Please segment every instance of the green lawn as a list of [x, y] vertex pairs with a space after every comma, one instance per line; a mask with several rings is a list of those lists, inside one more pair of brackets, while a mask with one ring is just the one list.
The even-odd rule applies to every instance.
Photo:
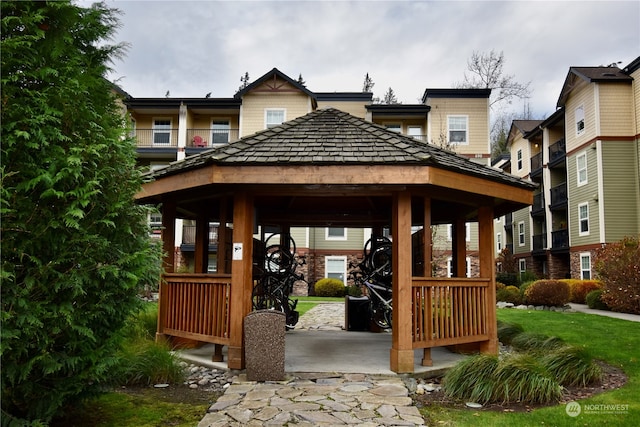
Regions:
[[[640, 323], [581, 313], [566, 313], [543, 311], [532, 311], [509, 309], [498, 309], [498, 319], [508, 322], [521, 324], [525, 331], [531, 331], [561, 338], [569, 344], [584, 347], [595, 358], [622, 369], [629, 378], [627, 384], [620, 389], [605, 393], [580, 401], [583, 412], [576, 417], [569, 417], [566, 412], [566, 405], [562, 404], [535, 410], [529, 413], [507, 413], [477, 410], [453, 409], [438, 407], [425, 408], [424, 413], [430, 421], [430, 425], [457, 426], [538, 426], [542, 425], [561, 426], [636, 426], [640, 417]], [[608, 408], [594, 405], [618, 405], [619, 413], [615, 414], [607, 413]], [[584, 413], [587, 408], [591, 408], [591, 413]]]
[[320, 303], [333, 302], [339, 302], [344, 303], [345, 300], [344, 297], [326, 297], [304, 296], [292, 296], [291, 298], [298, 301], [296, 308], [300, 315], [301, 316], [312, 308]]

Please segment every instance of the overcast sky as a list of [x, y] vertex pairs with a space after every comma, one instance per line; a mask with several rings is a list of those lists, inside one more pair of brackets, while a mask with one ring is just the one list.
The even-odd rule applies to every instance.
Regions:
[[[203, 97], [210, 91], [213, 97], [232, 97], [240, 84], [240, 77], [247, 71], [252, 81], [275, 67], [295, 80], [301, 73], [309, 90], [317, 92], [361, 91], [365, 74], [369, 73], [374, 82], [373, 95], [382, 97], [390, 86], [403, 104], [418, 103], [426, 88], [449, 88], [462, 81], [471, 52], [505, 52], [505, 74], [513, 74], [519, 82], [531, 82], [532, 96], [528, 103], [536, 119], [553, 113], [564, 80], [570, 66], [598, 66], [621, 61], [622, 68], [640, 55], [640, 1], [556, 1], [552, 2], [534, 1], [358, 1], [142, 1], [107, 0], [107, 4], [120, 10], [122, 23], [114, 42], [127, 42], [130, 46], [126, 57], [115, 62], [111, 78], [133, 97], [163, 97], [169, 89], [171, 97]], [[521, 111], [524, 103], [516, 102], [512, 108]]]

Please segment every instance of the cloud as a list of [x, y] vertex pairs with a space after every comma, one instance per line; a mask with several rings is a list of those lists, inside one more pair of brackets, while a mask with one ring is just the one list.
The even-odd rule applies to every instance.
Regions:
[[381, 97], [390, 86], [403, 103], [417, 103], [425, 88], [449, 87], [462, 80], [472, 51], [503, 51], [506, 59], [505, 73], [512, 74], [521, 82], [530, 82], [533, 90], [530, 106], [539, 115], [552, 112], [568, 69], [571, 65], [598, 65], [621, 61], [625, 65], [634, 60], [640, 50], [640, 2], [455, 1], [451, 2], [433, 1], [194, 1], [115, 1], [110, 4], [124, 12], [117, 39], [132, 44], [127, 57], [115, 64], [114, 78], [125, 76], [120, 85], [135, 97], [162, 97], [168, 89], [174, 97], [201, 97], [210, 91], [213, 97], [230, 97], [235, 93], [245, 72], [254, 80], [274, 67], [295, 79], [301, 73], [311, 91], [360, 91], [366, 72], [375, 80], [374, 93]]

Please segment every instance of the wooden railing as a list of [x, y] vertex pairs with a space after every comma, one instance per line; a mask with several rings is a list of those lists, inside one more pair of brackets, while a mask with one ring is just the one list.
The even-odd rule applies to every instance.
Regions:
[[231, 280], [230, 275], [178, 274], [172, 274], [166, 273], [164, 277], [164, 281], [161, 285], [160, 294], [159, 324], [158, 333], [201, 341], [225, 345], [229, 343], [230, 331], [230, 286]]
[[412, 324], [413, 348], [426, 348], [474, 342], [485, 341], [489, 339], [488, 323], [487, 319], [489, 307], [488, 294], [489, 279], [470, 279], [456, 278], [452, 279], [434, 278], [412, 278]]

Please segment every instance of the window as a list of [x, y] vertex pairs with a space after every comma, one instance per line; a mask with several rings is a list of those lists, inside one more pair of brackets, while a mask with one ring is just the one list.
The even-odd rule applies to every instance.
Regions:
[[162, 224], [162, 216], [159, 212], [155, 212], [150, 214], [149, 219], [149, 224], [151, 231], [151, 237], [157, 238], [161, 238]]
[[468, 125], [468, 116], [448, 116], [449, 143], [453, 144], [468, 145], [468, 137], [467, 133]]
[[587, 184], [588, 180], [587, 165], [587, 153], [585, 152], [580, 154], [576, 156], [577, 179], [577, 185], [580, 186]]
[[347, 232], [346, 228], [336, 227], [327, 227], [326, 230], [325, 236], [326, 240], [347, 240]]
[[153, 144], [165, 145], [169, 145], [171, 141], [171, 119], [154, 119], [153, 126]]
[[580, 256], [580, 265], [581, 279], [584, 280], [590, 280], [591, 278], [591, 257], [590, 253], [581, 253]]
[[212, 131], [211, 140], [213, 144], [223, 144], [229, 142], [229, 136], [230, 126], [229, 121], [222, 120], [218, 121], [213, 120], [212, 125]]
[[584, 106], [582, 105], [575, 109], [575, 117], [576, 131], [576, 135], [579, 135], [583, 133], [585, 129], [585, 121]]
[[[465, 223], [465, 240], [468, 242], [472, 241], [471, 240], [471, 228], [470, 223]], [[452, 241], [452, 235], [453, 225], [448, 223], [447, 228], [447, 237], [448, 241]]]
[[498, 253], [500, 253], [502, 250], [502, 237], [501, 233], [497, 233], [496, 238], [496, 242], [497, 246], [496, 248]]
[[402, 129], [401, 124], [386, 124], [385, 127], [389, 130], [396, 132], [401, 133]]
[[518, 223], [518, 240], [519, 246], [524, 246], [525, 244], [525, 225], [523, 221], [522, 221]]
[[522, 277], [526, 272], [526, 259], [522, 258], [518, 260], [519, 270], [520, 276], [522, 279]]
[[265, 112], [265, 128], [271, 128], [277, 126], [281, 124], [285, 121], [285, 109], [266, 109]]
[[582, 236], [589, 235], [589, 208], [588, 203], [583, 203], [578, 205], [579, 227], [579, 235]]
[[517, 152], [517, 170], [522, 170], [523, 166], [523, 156], [522, 149], [519, 149]]
[[346, 256], [329, 256], [325, 258], [325, 277], [338, 279], [345, 283], [346, 271]]
[[[452, 276], [453, 278], [453, 262], [452, 257], [449, 257], [447, 261], [447, 277], [451, 278]], [[466, 273], [465, 271], [465, 277], [470, 278], [471, 276], [471, 261], [470, 257], [466, 257], [465, 264]]]
[[407, 131], [407, 135], [419, 140], [423, 139], [422, 127], [420, 126], [408, 126]]

